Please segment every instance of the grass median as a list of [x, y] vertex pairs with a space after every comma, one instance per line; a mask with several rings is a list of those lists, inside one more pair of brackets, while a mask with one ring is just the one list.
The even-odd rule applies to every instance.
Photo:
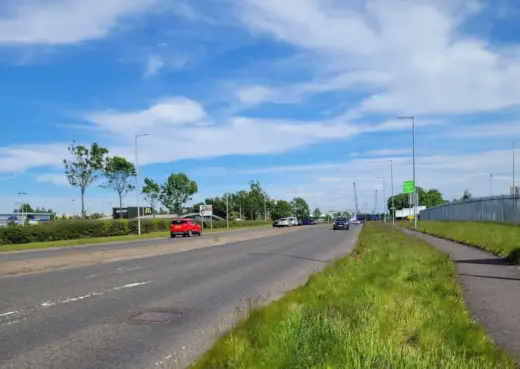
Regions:
[[248, 318], [215, 343], [216, 344], [191, 367], [216, 369], [247, 368], [452, 368], [515, 368], [512, 359], [505, 353], [496, 348], [480, 326], [472, 320], [465, 308], [453, 265], [447, 256], [437, 252], [426, 244], [381, 224], [366, 224], [362, 230], [356, 251], [349, 257], [338, 260], [310, 278], [306, 285], [291, 292], [281, 299], [268, 306], [251, 312]]
[[[130, 242], [144, 240], [148, 240], [156, 238], [165, 238], [169, 237], [169, 231], [164, 231], [162, 232], [155, 232], [139, 235], [134, 234], [130, 235], [106, 237], [84, 238], [67, 240], [63, 240], [44, 242], [38, 242], [22, 244], [14, 244], [0, 245], [0, 253], [5, 252], [42, 249], [58, 247], [85, 246], [109, 243]], [[242, 230], [272, 227], [271, 223], [263, 225], [240, 227], [209, 229], [204, 229], [203, 233], [212, 233], [225, 232], [229, 230]]]
[[[418, 231], [441, 238], [480, 248], [484, 250], [506, 258], [509, 262], [520, 263], [520, 227], [512, 225], [496, 223], [476, 222], [459, 222], [437, 221], [420, 221], [418, 224]], [[413, 229], [413, 223], [407, 222], [400, 222], [402, 226]]]

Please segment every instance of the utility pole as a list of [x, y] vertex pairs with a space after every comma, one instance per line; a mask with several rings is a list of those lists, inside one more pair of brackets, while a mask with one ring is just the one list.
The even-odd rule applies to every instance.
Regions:
[[375, 193], [375, 197], [374, 208], [373, 213], [375, 216], [377, 209], [377, 205], [378, 195], [377, 197], [378, 193], [378, 191], [376, 188]]

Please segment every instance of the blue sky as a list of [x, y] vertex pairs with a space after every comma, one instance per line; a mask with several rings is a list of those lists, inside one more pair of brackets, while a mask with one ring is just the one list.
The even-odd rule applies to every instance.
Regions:
[[[0, 120], [0, 211], [11, 211], [22, 190], [31, 204], [72, 212], [80, 191], [67, 185], [61, 163], [72, 140], [86, 144], [97, 142], [133, 162], [134, 134], [151, 133], [140, 141], [141, 174], [162, 181], [172, 172], [185, 172], [198, 182], [200, 191], [195, 200], [245, 188], [249, 180], [259, 180], [275, 198], [305, 197], [311, 205], [326, 209], [354, 209], [352, 182], [357, 183], [361, 205], [371, 209], [378, 189], [378, 208], [382, 210], [383, 192], [391, 194], [390, 159], [394, 170], [394, 192], [398, 192], [402, 181], [411, 179], [411, 124], [395, 117], [413, 114], [417, 120], [417, 183], [425, 188], [438, 188], [448, 198], [458, 197], [466, 187], [476, 196], [490, 194], [489, 176], [493, 174], [493, 194], [508, 193], [512, 180], [511, 140], [520, 137], [520, 23], [520, 6], [516, 1], [381, 0], [208, 0], [186, 1], [146, 0], [106, 0], [102, 2], [7, 0], [0, 5]], [[118, 202], [116, 194], [92, 185], [87, 192], [87, 208], [91, 211], [108, 211], [109, 204]], [[132, 193], [124, 202], [133, 206], [136, 197]]]

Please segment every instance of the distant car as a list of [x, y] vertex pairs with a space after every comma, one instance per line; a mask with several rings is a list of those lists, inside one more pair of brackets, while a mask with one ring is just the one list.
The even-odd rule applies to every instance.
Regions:
[[298, 221], [296, 217], [288, 217], [289, 226], [296, 226], [298, 225]]
[[333, 226], [333, 230], [349, 230], [349, 222], [347, 218], [336, 218], [334, 221]]
[[303, 221], [301, 220], [297, 220], [297, 224], [298, 226], [302, 226], [303, 225]]
[[276, 227], [288, 227], [290, 226], [289, 219], [287, 218], [281, 218], [276, 221]]
[[185, 237], [191, 237], [194, 233], [201, 237], [202, 233], [202, 226], [190, 219], [177, 219], [172, 221], [170, 227], [170, 234], [171, 238], [175, 238], [177, 235], [181, 235]]
[[278, 227], [279, 221], [280, 220], [277, 220], [273, 221], [272, 225], [274, 226], [272, 227]]

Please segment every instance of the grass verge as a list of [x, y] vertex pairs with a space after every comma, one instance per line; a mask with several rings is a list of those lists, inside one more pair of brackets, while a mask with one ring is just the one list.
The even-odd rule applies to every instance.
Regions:
[[191, 368], [324, 368], [455, 368], [460, 369], [495, 368], [515, 368], [509, 355], [496, 348], [480, 326], [472, 320], [465, 308], [453, 265], [447, 256], [437, 252], [426, 244], [381, 224], [366, 224], [361, 233], [357, 248], [353, 255], [337, 261], [310, 278], [306, 285], [295, 290], [269, 306], [253, 311], [248, 318], [215, 343]]
[[[520, 227], [512, 225], [496, 223], [474, 222], [424, 221], [418, 222], [418, 230], [424, 233], [441, 238], [480, 248], [484, 250], [506, 258], [509, 262], [516, 263], [520, 263]], [[401, 226], [413, 229], [413, 223], [407, 222], [401, 222]]]
[[[81, 246], [85, 246], [109, 243], [128, 242], [158, 238], [165, 238], [169, 236], [169, 231], [164, 232], [155, 232], [139, 235], [130, 235], [106, 237], [84, 238], [78, 239], [53, 241], [47, 242], [38, 242], [22, 244], [18, 244], [0, 245], [0, 253], [4, 252], [41, 249], [58, 247]], [[242, 230], [272, 227], [271, 223], [265, 225], [242, 227], [237, 227], [231, 228], [228, 230]], [[216, 233], [229, 231], [225, 228], [213, 229], [204, 229], [204, 233]]]

